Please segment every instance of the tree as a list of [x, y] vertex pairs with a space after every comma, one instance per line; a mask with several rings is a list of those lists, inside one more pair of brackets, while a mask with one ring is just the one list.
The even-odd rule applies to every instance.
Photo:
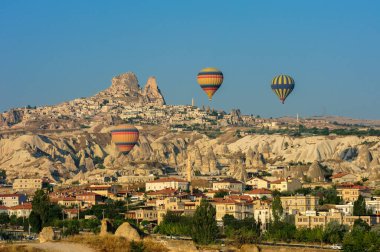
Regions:
[[7, 213], [0, 213], [0, 224], [8, 224], [10, 221], [10, 219]]
[[354, 202], [353, 209], [353, 215], [356, 216], [362, 216], [367, 215], [367, 213], [365, 201], [363, 196], [361, 195], [359, 195], [358, 199]]
[[228, 192], [226, 191], [219, 191], [214, 194], [214, 198], [224, 198], [227, 194], [228, 196]]
[[344, 225], [342, 225], [336, 221], [333, 221], [328, 223], [325, 229], [324, 238], [325, 241], [333, 244], [340, 243], [341, 243], [345, 234], [348, 230], [348, 227]]
[[40, 189], [35, 192], [32, 203], [32, 210], [31, 214], [33, 218], [31, 222], [32, 228], [38, 232], [47, 224], [49, 220], [50, 204], [49, 197], [47, 193], [43, 190]]
[[210, 203], [203, 199], [201, 202], [200, 206], [198, 206], [195, 212], [193, 217], [192, 230], [191, 234], [194, 241], [199, 244], [209, 244], [215, 241], [218, 236], [219, 232], [216, 221], [215, 217], [216, 215], [216, 211], [214, 207]]
[[272, 204], [272, 214], [275, 222], [278, 222], [281, 218], [283, 214], [283, 209], [281, 201], [280, 196], [279, 197], [278, 195], [274, 197]]
[[41, 231], [42, 227], [42, 219], [41, 221], [40, 216], [33, 211], [32, 211], [29, 216], [29, 224], [30, 222], [32, 232], [33, 232], [37, 233]]
[[380, 247], [380, 234], [379, 232], [371, 231], [367, 231], [366, 232], [367, 228], [363, 227], [362, 223], [358, 222], [354, 226], [351, 232], [347, 233], [344, 237], [343, 244], [343, 250], [347, 252], [378, 252], [378, 248]]
[[371, 227], [368, 224], [368, 223], [361, 219], [357, 219], [357, 221], [356, 219], [353, 226], [353, 230], [358, 230], [362, 232], [366, 232], [370, 231]]

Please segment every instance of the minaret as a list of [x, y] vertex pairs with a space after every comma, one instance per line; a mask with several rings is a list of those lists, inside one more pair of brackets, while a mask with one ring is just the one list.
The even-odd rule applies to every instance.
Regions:
[[192, 107], [196, 106], [195, 105], [194, 98], [192, 98]]

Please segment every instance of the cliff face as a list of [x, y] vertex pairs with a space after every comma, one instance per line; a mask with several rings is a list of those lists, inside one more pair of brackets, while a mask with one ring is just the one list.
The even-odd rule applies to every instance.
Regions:
[[[380, 137], [367, 137], [361, 138], [352, 136], [331, 138], [325, 137], [312, 137], [294, 138], [286, 136], [272, 135], [263, 135], [247, 136], [241, 139], [233, 138], [226, 140], [226, 134], [214, 139], [210, 139], [205, 135], [193, 132], [183, 133], [173, 133], [161, 131], [160, 135], [151, 135], [150, 125], [140, 129], [141, 133], [139, 142], [128, 156], [124, 156], [118, 153], [110, 138], [109, 128], [97, 129], [97, 133], [86, 132], [64, 133], [57, 135], [37, 135], [33, 134], [14, 136], [10, 136], [0, 139], [0, 169], [6, 170], [9, 178], [22, 177], [48, 176], [57, 179], [69, 179], [82, 172], [86, 178], [97, 171], [111, 172], [123, 171], [127, 174], [160, 174], [165, 171], [164, 166], [185, 175], [187, 160], [190, 159], [193, 171], [198, 171], [202, 174], [227, 174], [241, 180], [247, 179], [247, 169], [267, 169], [268, 165], [285, 165], [291, 162], [302, 162], [304, 166], [287, 171], [285, 175], [301, 178], [308, 177], [314, 181], [320, 181], [324, 179], [325, 171], [322, 166], [326, 166], [336, 172], [341, 171], [348, 171], [372, 180], [380, 179]], [[353, 148], [357, 149], [357, 154], [346, 160], [348, 151]], [[101, 162], [107, 169], [98, 169]]]

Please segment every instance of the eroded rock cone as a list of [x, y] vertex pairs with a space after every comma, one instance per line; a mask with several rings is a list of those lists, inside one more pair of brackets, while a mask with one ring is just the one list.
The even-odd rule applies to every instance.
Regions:
[[123, 224], [119, 226], [115, 233], [115, 236], [120, 236], [126, 238], [127, 240], [134, 241], [140, 241], [141, 239], [141, 238], [137, 230], [133, 227], [127, 222], [124, 222]]
[[44, 227], [39, 234], [39, 239], [40, 243], [48, 242], [49, 241], [53, 241], [55, 236], [54, 233], [54, 232], [53, 228], [49, 226], [50, 227]]
[[101, 229], [99, 234], [100, 236], [104, 236], [108, 234], [112, 234], [114, 230], [113, 226], [109, 219], [106, 218], [101, 221]]

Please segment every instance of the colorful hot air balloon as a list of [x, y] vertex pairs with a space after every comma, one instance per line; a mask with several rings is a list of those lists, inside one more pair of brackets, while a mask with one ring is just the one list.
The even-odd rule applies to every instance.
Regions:
[[283, 104], [288, 96], [293, 90], [295, 86], [295, 82], [293, 78], [287, 75], [279, 75], [275, 77], [274, 77], [272, 81], [271, 87], [272, 89], [279, 98]]
[[199, 72], [197, 76], [197, 80], [199, 84], [209, 98], [210, 102], [211, 101], [214, 94], [219, 88], [221, 85], [223, 81], [223, 74], [219, 69], [215, 68], [204, 68]]
[[120, 125], [115, 127], [111, 130], [112, 140], [116, 145], [119, 151], [125, 155], [129, 153], [133, 148], [137, 142], [139, 138], [139, 132], [137, 128], [131, 125]]

